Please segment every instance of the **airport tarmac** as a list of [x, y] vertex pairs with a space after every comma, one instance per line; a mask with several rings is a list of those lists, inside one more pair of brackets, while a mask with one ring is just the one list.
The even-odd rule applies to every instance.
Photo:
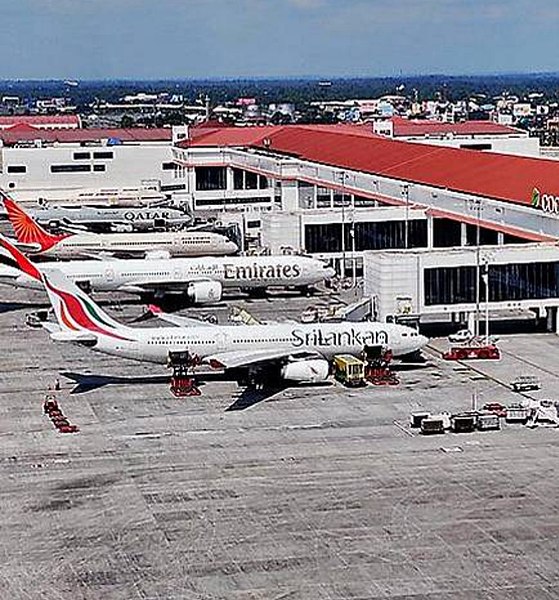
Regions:
[[[559, 338], [544, 334], [503, 336], [503, 361], [475, 361], [470, 367], [438, 359], [443, 341], [434, 340], [423, 368], [400, 371], [400, 387], [348, 390], [338, 385], [294, 388], [244, 410], [229, 410], [239, 393], [233, 382], [208, 382], [199, 398], [175, 399], [168, 393], [168, 373], [158, 366], [122, 361], [80, 348], [52, 344], [45, 332], [24, 326], [24, 315], [44, 301], [39, 293], [1, 287], [0, 308], [2, 359], [0, 374], [1, 561], [0, 597], [13, 599], [72, 600], [295, 599], [521, 600], [559, 598], [559, 577], [556, 566], [559, 525], [558, 435], [556, 429], [507, 426], [500, 431], [423, 437], [407, 427], [411, 410], [467, 410], [476, 391], [480, 402], [518, 400], [506, 385], [518, 374], [537, 374], [545, 384], [538, 397], [557, 397]], [[60, 435], [40, 410], [46, 389], [58, 377], [62, 385], [58, 398], [66, 415], [81, 428], [78, 434]], [[246, 301], [249, 310], [265, 318], [293, 317], [314, 299], [281, 297]], [[78, 374], [101, 387], [72, 394], [75, 384], [64, 372]], [[111, 312], [118, 319], [131, 319], [143, 309], [135, 303]]]

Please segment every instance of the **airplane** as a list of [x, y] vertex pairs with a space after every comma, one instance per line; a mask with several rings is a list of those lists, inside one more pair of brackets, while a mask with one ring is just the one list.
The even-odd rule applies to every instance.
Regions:
[[69, 258], [101, 253], [130, 256], [159, 256], [163, 255], [182, 256], [230, 255], [238, 251], [237, 244], [222, 235], [211, 232], [199, 231], [194, 232], [184, 231], [173, 232], [108, 234], [84, 233], [52, 235], [36, 223], [26, 212], [4, 193], [0, 194], [20, 247], [31, 253], [54, 258]]
[[329, 362], [337, 353], [359, 355], [367, 345], [388, 347], [396, 357], [411, 354], [421, 349], [429, 340], [412, 328], [398, 324], [371, 322], [353, 322], [308, 324], [294, 323], [259, 325], [216, 325], [170, 314], [168, 320], [177, 327], [132, 328], [113, 319], [82, 290], [57, 270], [43, 273], [20, 252], [9, 245], [4, 238], [0, 238], [0, 246], [9, 252], [11, 263], [31, 276], [43, 281], [56, 317], [56, 323], [46, 321], [41, 323], [54, 341], [75, 343], [109, 355], [150, 363], [167, 364], [174, 354], [187, 352], [192, 361], [223, 372], [246, 373], [247, 380], [258, 378], [265, 385], [278, 381], [313, 383], [326, 380], [329, 373]]
[[[56, 268], [86, 292], [119, 292], [137, 294], [146, 302], [171, 297], [183, 296], [189, 303], [198, 304], [216, 303], [221, 300], [224, 289], [261, 290], [276, 286], [287, 286], [305, 291], [311, 286], [334, 277], [335, 271], [321, 261], [304, 256], [290, 255], [282, 256], [180, 258], [112, 260], [87, 260], [63, 262], [42, 262], [37, 264], [39, 271], [49, 273]], [[8, 265], [0, 253], [0, 283], [5, 283], [18, 287], [43, 290], [42, 282], [22, 271]]]
[[38, 225], [50, 228], [71, 230], [72, 227], [99, 233], [104, 232], [114, 232], [121, 233], [137, 231], [146, 232], [156, 230], [176, 229], [184, 226], [192, 221], [192, 217], [186, 213], [176, 208], [163, 206], [131, 207], [124, 208], [99, 205], [88, 205], [82, 206], [41, 204], [38, 208], [29, 210], [28, 213]]

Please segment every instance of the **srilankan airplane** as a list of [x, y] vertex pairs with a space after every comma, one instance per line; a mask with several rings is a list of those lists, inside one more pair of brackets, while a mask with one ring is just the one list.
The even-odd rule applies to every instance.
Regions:
[[116, 321], [105, 312], [83, 291], [58, 271], [43, 273], [20, 252], [0, 237], [2, 252], [15, 268], [19, 268], [32, 277], [43, 281], [53, 308], [57, 323], [47, 322], [41, 323], [54, 341], [75, 343], [103, 353], [133, 360], [162, 364], [166, 364], [173, 353], [185, 351], [197, 358], [200, 363], [221, 371], [243, 371], [249, 374], [263, 376], [262, 381], [316, 382], [325, 380], [329, 372], [329, 361], [334, 355], [342, 353], [357, 355], [367, 346], [385, 346], [396, 356], [411, 354], [421, 349], [429, 340], [412, 328], [396, 324], [368, 322], [359, 323], [349, 322], [310, 325], [295, 323], [260, 325], [214, 325], [175, 315], [160, 315], [178, 327], [131, 328]]
[[[305, 291], [308, 287], [335, 277], [335, 271], [322, 262], [309, 257], [293, 255], [282, 256], [183, 258], [111, 260], [90, 260], [59, 262], [41, 262], [36, 265], [41, 272], [47, 273], [57, 269], [86, 292], [118, 292], [138, 294], [146, 301], [175, 296], [185, 297], [187, 301], [196, 304], [219, 303], [224, 289], [255, 290], [278, 286], [299, 288]], [[23, 288], [44, 289], [42, 282], [22, 271], [9, 266], [4, 256], [0, 253], [0, 282]]]
[[53, 235], [43, 229], [19, 206], [5, 194], [0, 192], [7, 214], [15, 233], [19, 246], [30, 253], [56, 258], [70, 258], [83, 255], [104, 253], [131, 256], [145, 256], [165, 254], [169, 256], [189, 256], [228, 255], [237, 252], [238, 246], [223, 235], [210, 232], [179, 231], [173, 232], [108, 234], [82, 233]]

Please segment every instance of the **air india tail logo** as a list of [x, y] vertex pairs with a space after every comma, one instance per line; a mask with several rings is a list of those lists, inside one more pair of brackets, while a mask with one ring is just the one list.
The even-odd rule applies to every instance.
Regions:
[[48, 233], [35, 223], [32, 218], [28, 215], [14, 202], [8, 198], [4, 198], [4, 204], [18, 241], [22, 243], [38, 243], [42, 250], [47, 250], [64, 238], [68, 237], [68, 235], [60, 235], [56, 236]]

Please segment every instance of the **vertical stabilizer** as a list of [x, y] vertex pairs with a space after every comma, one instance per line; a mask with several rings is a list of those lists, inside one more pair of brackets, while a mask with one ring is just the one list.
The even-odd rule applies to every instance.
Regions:
[[7, 196], [4, 192], [0, 191], [0, 196], [4, 204], [9, 219], [11, 223], [18, 241], [23, 244], [37, 244], [41, 252], [48, 250], [62, 240], [70, 236], [68, 235], [54, 235], [49, 233], [36, 223], [17, 203]]

